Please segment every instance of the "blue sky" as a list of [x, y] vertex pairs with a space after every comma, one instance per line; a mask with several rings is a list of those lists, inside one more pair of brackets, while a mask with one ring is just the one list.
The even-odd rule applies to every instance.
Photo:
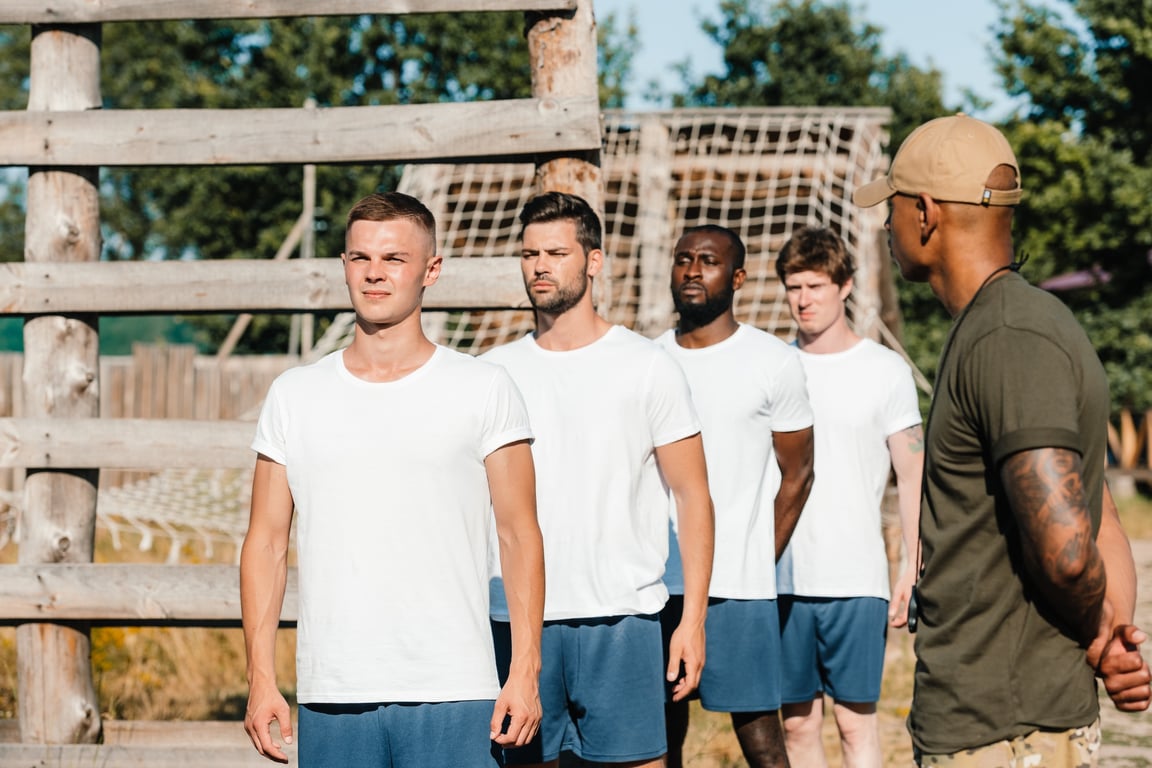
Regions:
[[[969, 89], [995, 104], [980, 116], [995, 120], [1011, 111], [1012, 103], [998, 86], [988, 49], [994, 38], [989, 30], [998, 17], [994, 0], [968, 0], [964, 2], [946, 2], [942, 0], [849, 0], [858, 11], [857, 16], [883, 29], [882, 46], [889, 56], [901, 50], [919, 67], [935, 66], [943, 73], [946, 103], [960, 104], [963, 90]], [[695, 73], [720, 72], [720, 51], [700, 31], [700, 17], [717, 17], [718, 0], [593, 0], [598, 17], [613, 11], [626, 19], [628, 8], [634, 8], [640, 31], [640, 48], [634, 59], [633, 101], [628, 106], [640, 109], [653, 107], [639, 98], [649, 80], [658, 79], [667, 90], [679, 85], [670, 65], [688, 58]], [[1056, 0], [1046, 3], [1056, 7]]]

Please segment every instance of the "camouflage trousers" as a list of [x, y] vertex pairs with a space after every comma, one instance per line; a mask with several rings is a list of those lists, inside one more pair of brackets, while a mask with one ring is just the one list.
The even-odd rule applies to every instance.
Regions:
[[923, 768], [940, 766], [950, 768], [1096, 768], [1101, 740], [1100, 723], [1098, 719], [1090, 725], [1057, 732], [1036, 731], [1024, 736], [950, 754], [940, 755], [915, 754], [917, 765]]

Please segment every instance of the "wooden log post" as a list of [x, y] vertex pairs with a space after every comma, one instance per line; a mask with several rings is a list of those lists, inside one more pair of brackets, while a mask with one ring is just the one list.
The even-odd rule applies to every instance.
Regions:
[[[577, 7], [572, 11], [532, 12], [527, 14], [528, 39], [533, 97], [545, 100], [577, 97], [600, 98], [597, 71], [597, 41], [592, 0], [579, 0]], [[536, 180], [539, 191], [560, 191], [578, 195], [586, 200], [604, 221], [604, 185], [600, 163], [600, 149], [593, 149], [544, 159], [537, 164]], [[606, 251], [606, 263], [596, 287], [596, 300], [602, 312], [607, 307], [611, 272], [610, 254]]]
[[[18, 677], [18, 711], [21, 741], [46, 744], [95, 743], [101, 736], [101, 720], [91, 672], [89, 630], [86, 624], [30, 623], [17, 627]], [[25, 355], [23, 376], [24, 414], [30, 417], [72, 418], [98, 416], [98, 319], [93, 316], [47, 316], [27, 318], [24, 328]], [[98, 190], [98, 168], [30, 168], [27, 191], [26, 262], [98, 261], [100, 249]], [[93, 560], [96, 509], [97, 469], [29, 471], [25, 486], [25, 505], [19, 553], [19, 563], [85, 563]], [[101, 30], [99, 25], [45, 26], [32, 28], [29, 111], [94, 110], [101, 107], [99, 72]]]

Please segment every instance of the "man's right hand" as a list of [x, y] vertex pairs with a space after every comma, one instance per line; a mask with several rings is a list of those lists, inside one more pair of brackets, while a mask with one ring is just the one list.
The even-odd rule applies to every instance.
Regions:
[[273, 740], [271, 733], [271, 724], [274, 720], [278, 723], [281, 736], [286, 744], [293, 744], [293, 733], [289, 705], [274, 685], [251, 687], [244, 723], [245, 729], [257, 751], [267, 758], [276, 762], [287, 763], [288, 758], [280, 744]]
[[1141, 654], [1138, 646], [1148, 638], [1144, 632], [1133, 624], [1123, 624], [1116, 627], [1093, 668], [1101, 678], [1107, 692], [1118, 710], [1128, 712], [1146, 711], [1152, 701], [1152, 679], [1147, 662]]

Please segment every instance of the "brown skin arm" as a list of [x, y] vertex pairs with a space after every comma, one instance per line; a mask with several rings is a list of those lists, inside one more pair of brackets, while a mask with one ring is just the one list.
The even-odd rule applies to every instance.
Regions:
[[791, 432], [773, 432], [772, 440], [777, 463], [781, 472], [781, 483], [774, 501], [775, 523], [775, 555], [777, 562], [782, 555], [794, 531], [813, 484], [814, 477], [813, 440], [813, 428], [808, 428]]
[[1111, 607], [1106, 600], [1107, 578], [1104, 562], [1092, 532], [1089, 510], [1085, 499], [1079, 453], [1065, 449], [1043, 448], [1018, 452], [1004, 459], [1000, 471], [1001, 480], [1020, 532], [1024, 564], [1033, 582], [1052, 608], [1057, 611], [1086, 648], [1103, 633], [1111, 633]]
[[[541, 662], [541, 638], [545, 584], [543, 546], [536, 513], [534, 464], [530, 447], [526, 440], [504, 446], [490, 454], [485, 461], [499, 544], [501, 564], [511, 627], [512, 653], [508, 679], [497, 698], [490, 726], [490, 738], [502, 746], [524, 746], [537, 732], [542, 716], [538, 685]], [[502, 732], [505, 717], [510, 719], [506, 731]]]
[[[708, 486], [702, 438], [696, 435], [655, 448], [657, 461], [676, 502], [680, 550], [684, 577], [684, 607], [681, 621], [670, 639], [667, 679], [676, 683], [673, 689], [673, 701], [681, 701], [698, 686], [705, 659], [705, 622], [710, 578], [714, 552], [714, 512]], [[683, 679], [679, 675], [681, 663], [685, 666]]]
[[255, 465], [249, 527], [242, 546], [240, 564], [240, 589], [242, 621], [246, 649], [249, 696], [244, 726], [258, 753], [273, 761], [287, 763], [288, 759], [281, 746], [272, 739], [270, 724], [276, 720], [285, 743], [293, 743], [293, 732], [288, 704], [277, 688], [275, 677], [275, 641], [285, 592], [290, 529], [294, 506], [286, 475], [286, 467], [260, 454]]
[[1105, 688], [1117, 708], [1122, 711], [1142, 711], [1148, 709], [1152, 695], [1150, 668], [1140, 652], [1140, 644], [1147, 639], [1146, 634], [1133, 624], [1136, 599], [1136, 571], [1129, 542], [1121, 524], [1115, 504], [1109, 489], [1105, 483], [1103, 495], [1103, 509], [1100, 529], [1097, 536], [1097, 545], [1104, 559], [1108, 575], [1107, 586], [1107, 598], [1113, 609], [1112, 632], [1099, 636], [1088, 649], [1086, 659], [1101, 678]]

